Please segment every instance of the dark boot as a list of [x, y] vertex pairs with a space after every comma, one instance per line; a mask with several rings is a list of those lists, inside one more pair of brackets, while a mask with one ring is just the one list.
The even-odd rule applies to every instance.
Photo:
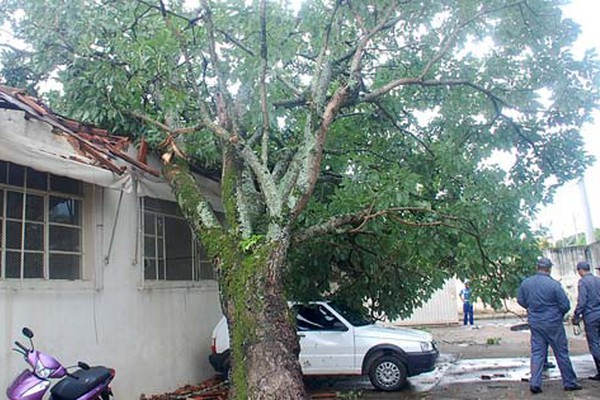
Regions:
[[546, 360], [543, 366], [543, 370], [546, 370], [556, 368], [556, 366], [555, 364], [551, 362]]
[[597, 374], [593, 376], [590, 376], [589, 379], [597, 381], [600, 381], [600, 359], [594, 357], [594, 362], [597, 370]]

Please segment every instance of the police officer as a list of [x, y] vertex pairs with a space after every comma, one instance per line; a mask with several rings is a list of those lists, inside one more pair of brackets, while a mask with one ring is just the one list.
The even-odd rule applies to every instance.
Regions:
[[535, 394], [541, 393], [542, 375], [543, 366], [547, 356], [549, 344], [552, 348], [561, 374], [564, 390], [568, 391], [579, 390], [583, 388], [578, 384], [568, 353], [568, 344], [563, 323], [564, 315], [570, 310], [570, 304], [566, 294], [559, 282], [550, 277], [550, 271], [553, 263], [547, 258], [540, 258], [537, 262], [537, 273], [523, 281], [518, 292], [518, 303], [528, 311], [528, 320], [531, 332], [530, 391]]
[[578, 299], [572, 320], [573, 324], [578, 324], [582, 319], [585, 325], [585, 329], [589, 350], [594, 360], [597, 370], [597, 374], [588, 378], [593, 380], [600, 381], [600, 278], [591, 274], [590, 269], [590, 264], [586, 261], [581, 261], [576, 265], [577, 271], [581, 278], [578, 284]]

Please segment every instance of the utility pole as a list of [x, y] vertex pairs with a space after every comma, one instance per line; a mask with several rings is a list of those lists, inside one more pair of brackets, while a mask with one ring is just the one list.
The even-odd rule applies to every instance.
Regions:
[[585, 233], [586, 245], [589, 245], [595, 242], [594, 231], [588, 199], [584, 180], [585, 179], [581, 178], [578, 183], [580, 194], [582, 201], [584, 215], [585, 227]]

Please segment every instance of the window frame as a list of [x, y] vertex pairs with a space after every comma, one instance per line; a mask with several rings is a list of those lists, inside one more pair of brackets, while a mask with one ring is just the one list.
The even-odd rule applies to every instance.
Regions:
[[[95, 214], [96, 203], [101, 196], [101, 192], [96, 191], [95, 186], [82, 181], [38, 170], [8, 161], [0, 160], [1, 170], [7, 173], [0, 181], [0, 193], [2, 197], [0, 215], [0, 290], [9, 288], [14, 290], [27, 289], [96, 289], [97, 264], [95, 248], [95, 232], [90, 231], [94, 225], [97, 218]], [[20, 256], [19, 277], [6, 277], [8, 269], [6, 262], [6, 253], [11, 250], [6, 247], [7, 234], [6, 229], [6, 223], [12, 219], [6, 217], [8, 205], [6, 200], [9, 192], [15, 192], [21, 194], [22, 198], [21, 218], [11, 218], [21, 224], [21, 239], [20, 248], [13, 251]], [[65, 223], [61, 221], [50, 221], [51, 210], [49, 209], [51, 199], [56, 197], [78, 202], [78, 224]], [[78, 269], [77, 277], [51, 278], [51, 264], [50, 260], [53, 255], [77, 255]], [[77, 231], [77, 249], [50, 249], [50, 227], [73, 229]], [[9, 171], [12, 165], [27, 171], [25, 175], [33, 174], [45, 177], [45, 190], [41, 188], [31, 188], [25, 179], [20, 186], [11, 185], [9, 181]], [[30, 223], [38, 223], [43, 226], [42, 250], [27, 249], [28, 245], [25, 241], [25, 227]], [[25, 267], [24, 260], [25, 254], [34, 253], [43, 255], [43, 263], [41, 277], [28, 278], [24, 276]], [[31, 221], [27, 215], [28, 211], [27, 207], [28, 195], [38, 196], [42, 198], [43, 206], [43, 218], [39, 221]], [[65, 179], [72, 183], [77, 183], [75, 187], [78, 194], [67, 191], [63, 192], [52, 189], [51, 182], [65, 183]]]
[[303, 333], [308, 332], [343, 332], [348, 331], [348, 327], [346, 325], [338, 316], [333, 313], [326, 307], [317, 303], [298, 303], [291, 306], [292, 312], [296, 326], [296, 330]]
[[[155, 198], [148, 196], [139, 196], [140, 215], [140, 219], [139, 229], [141, 238], [140, 243], [141, 264], [140, 273], [141, 287], [145, 289], [164, 288], [186, 288], [197, 287], [213, 289], [217, 287], [215, 274], [213, 269], [211, 277], [207, 279], [206, 274], [203, 268], [214, 268], [212, 264], [209, 260], [202, 256], [204, 253], [198, 240], [196, 240], [193, 232], [180, 210], [178, 205], [173, 201]], [[168, 273], [167, 271], [168, 265], [166, 222], [166, 218], [172, 218], [185, 223], [190, 232], [191, 247], [192, 253], [191, 257], [192, 263], [189, 267], [191, 270], [191, 279], [183, 280], [175, 280], [167, 279]], [[158, 247], [156, 247], [153, 255], [156, 271], [155, 278], [147, 278], [146, 273], [146, 238], [153, 238], [155, 246], [158, 246], [158, 240], [162, 238], [162, 244], [163, 248], [162, 257], [164, 261], [164, 269], [163, 276], [159, 279], [159, 267], [158, 263], [159, 257]], [[155, 222], [155, 230], [150, 233], [146, 233], [147, 214], [152, 215]], [[164, 210], [158, 210], [147, 206], [147, 200], [166, 206]], [[160, 236], [156, 230], [158, 228], [157, 217], [162, 217], [162, 236]], [[176, 212], [168, 212], [166, 209], [174, 210], [176, 206]]]

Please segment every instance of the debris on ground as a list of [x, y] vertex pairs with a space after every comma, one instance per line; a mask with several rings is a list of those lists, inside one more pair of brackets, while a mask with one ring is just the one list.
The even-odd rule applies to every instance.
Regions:
[[512, 331], [522, 331], [529, 330], [530, 328], [529, 324], [527, 323], [521, 323], [511, 326], [510, 329]]
[[486, 343], [488, 345], [499, 345], [501, 341], [501, 338], [499, 337], [490, 337], [492, 338], [487, 338]]
[[227, 381], [215, 376], [198, 385], [186, 385], [174, 391], [174, 392], [151, 396], [141, 395], [140, 400], [227, 400], [229, 386]]
[[[229, 382], [220, 377], [216, 376], [205, 381], [198, 385], [186, 385], [170, 393], [148, 396], [142, 394], [139, 400], [226, 400], [228, 396], [229, 386]], [[316, 400], [327, 399], [340, 399], [337, 392], [322, 392], [312, 393], [311, 398]]]
[[484, 380], [491, 380], [494, 378], [505, 378], [507, 377], [506, 374], [498, 373], [496, 373], [492, 375], [481, 375], [481, 379]]

